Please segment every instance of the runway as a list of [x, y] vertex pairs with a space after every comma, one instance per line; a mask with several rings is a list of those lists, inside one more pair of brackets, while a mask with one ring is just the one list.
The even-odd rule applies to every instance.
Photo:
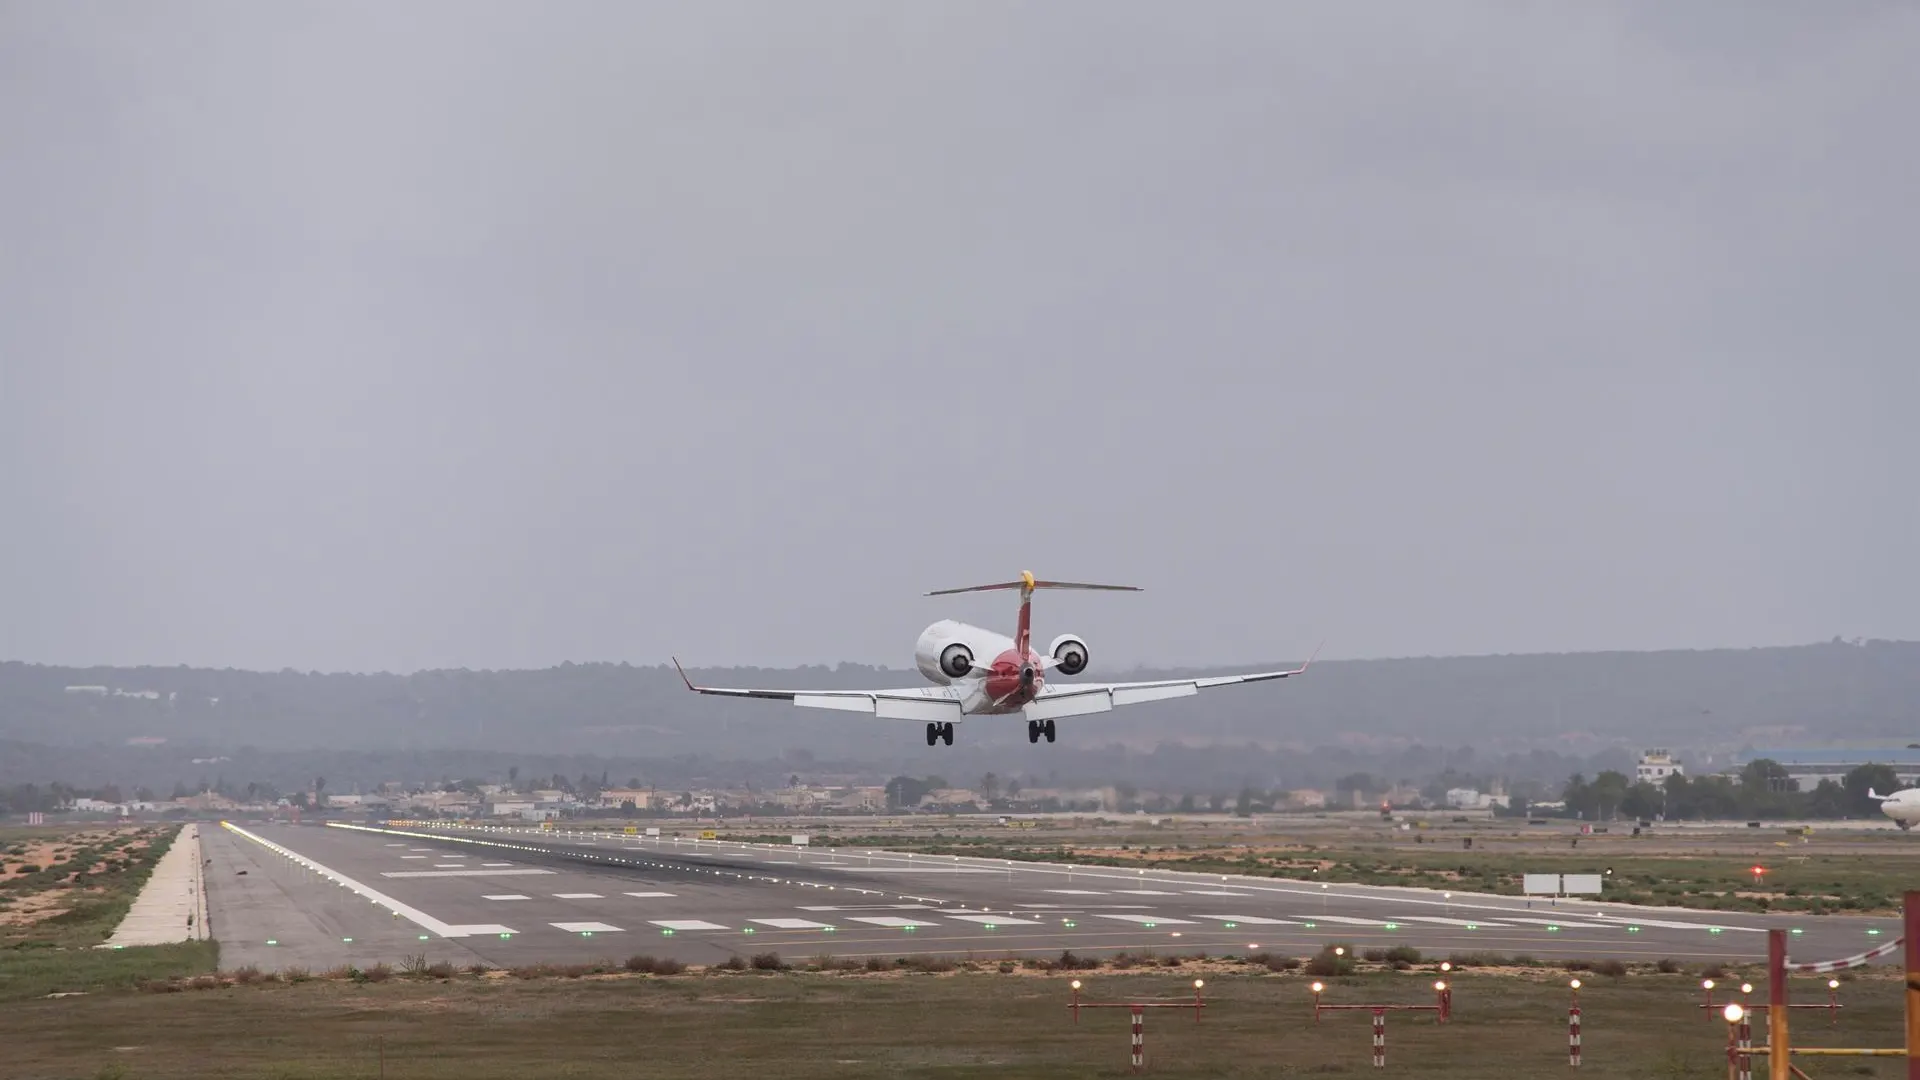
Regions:
[[1769, 927], [1788, 927], [1795, 960], [1836, 960], [1893, 940], [1901, 930], [1894, 918], [1735, 915], [1568, 900], [1534, 899], [1220, 875], [637, 836], [503, 828], [254, 825], [202, 829], [210, 923], [225, 968], [396, 964], [408, 956], [500, 967], [537, 963], [583, 963], [644, 953], [705, 965], [772, 950], [791, 962], [823, 953], [849, 958], [943, 955], [985, 959], [1140, 951], [1307, 955], [1334, 941], [1361, 949], [1411, 944], [1430, 957], [1479, 951], [1547, 959], [1761, 962]]

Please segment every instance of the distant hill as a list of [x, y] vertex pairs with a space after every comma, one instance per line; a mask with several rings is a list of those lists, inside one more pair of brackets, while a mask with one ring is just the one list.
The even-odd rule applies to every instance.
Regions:
[[[1815, 645], [1745, 649], [1326, 661], [1288, 682], [1211, 690], [1193, 698], [1060, 721], [1060, 739], [1081, 747], [1116, 744], [1145, 748], [1168, 742], [1383, 748], [1416, 744], [1589, 754], [1613, 746], [1719, 747], [1829, 743], [1840, 739], [1920, 742], [1920, 642], [1835, 642]], [[799, 746], [823, 757], [860, 757], [924, 747], [917, 725], [761, 702], [738, 702], [689, 694], [670, 665], [576, 664], [526, 671], [442, 670], [407, 674], [333, 674], [174, 668], [74, 668], [0, 662], [0, 737], [55, 747], [143, 745], [399, 751], [442, 750], [661, 758], [680, 754], [762, 759]], [[844, 665], [829, 668], [698, 670], [694, 678], [721, 685], [812, 688], [920, 685], [917, 672]], [[1016, 719], [963, 725], [957, 742], [1025, 746], [1024, 729]], [[1119, 680], [1222, 672], [1094, 671], [1084, 678]]]

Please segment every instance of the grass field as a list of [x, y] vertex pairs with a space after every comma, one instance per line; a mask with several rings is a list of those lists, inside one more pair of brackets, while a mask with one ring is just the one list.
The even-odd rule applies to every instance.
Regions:
[[[1920, 879], [1920, 841], [1898, 834], [1810, 837], [1734, 828], [1642, 837], [1621, 833], [1579, 836], [1530, 832], [1510, 824], [1486, 823], [1403, 832], [1374, 823], [1336, 828], [1302, 822], [1287, 833], [1241, 827], [1231, 836], [1203, 826], [1152, 830], [1124, 823], [1104, 829], [1094, 827], [1015, 830], [954, 822], [883, 831], [823, 830], [810, 837], [814, 848], [845, 847], [1111, 866], [1143, 867], [1373, 885], [1399, 885], [1519, 896], [1524, 873], [1607, 873], [1604, 900], [1717, 911], [1896, 914], [1901, 891]], [[722, 831], [721, 838], [785, 844], [788, 835], [758, 830]]]
[[[10, 1077], [145, 1080], [233, 1077], [327, 1080], [381, 1076], [422, 1080], [629, 1077], [1110, 1077], [1130, 1072], [1127, 1009], [1083, 1009], [1076, 1025], [1068, 1009], [1070, 978], [1084, 980], [1083, 1001], [1192, 1000], [1194, 978], [1203, 978], [1207, 1010], [1197, 1026], [1191, 1009], [1148, 1010], [1144, 1035], [1149, 1074], [1173, 1077], [1237, 1078], [1372, 1073], [1370, 1016], [1365, 1011], [1332, 1013], [1314, 1024], [1307, 975], [1188, 964], [1131, 971], [1001, 971], [991, 962], [970, 973], [812, 974], [751, 969], [678, 975], [517, 978], [508, 973], [375, 974], [294, 982], [203, 978], [174, 991], [24, 1001], [0, 1010], [0, 1072]], [[1566, 1069], [1567, 974], [1542, 971], [1506, 976], [1453, 973], [1453, 1021], [1439, 1026], [1431, 1013], [1388, 1013], [1387, 1068], [1446, 1079], [1554, 1075]], [[1716, 1079], [1725, 1075], [1725, 1022], [1705, 1017], [1695, 973], [1588, 978], [1582, 997], [1585, 1077]], [[1836, 1027], [1817, 1010], [1792, 1015], [1799, 1045], [1898, 1045], [1901, 985], [1880, 970], [1847, 983]], [[1433, 970], [1328, 978], [1327, 1003], [1431, 1003]], [[1816, 1077], [1897, 1077], [1904, 1066], [1896, 1060], [1830, 1059], [1807, 1068]], [[1825, 1000], [1810, 980], [1796, 980], [1806, 1000]]]
[[94, 949], [113, 934], [178, 831], [178, 825], [72, 828], [13, 828], [0, 830], [0, 1002], [36, 997], [58, 991], [87, 991], [133, 987], [140, 980], [215, 970], [218, 948], [210, 942], [110, 950]]

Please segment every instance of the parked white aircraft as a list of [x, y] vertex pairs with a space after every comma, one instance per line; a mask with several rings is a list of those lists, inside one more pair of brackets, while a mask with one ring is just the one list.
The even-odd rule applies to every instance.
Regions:
[[[955, 724], [967, 717], [1024, 713], [1030, 742], [1056, 741], [1056, 718], [1109, 711], [1119, 706], [1193, 695], [1203, 688], [1285, 678], [1304, 672], [1312, 657], [1298, 669], [1216, 677], [1105, 684], [1048, 684], [1043, 673], [1052, 668], [1067, 676], [1079, 675], [1089, 664], [1089, 648], [1080, 636], [1065, 633], [1053, 639], [1044, 658], [1030, 647], [1030, 599], [1036, 589], [1140, 591], [1137, 587], [1039, 580], [1024, 571], [1018, 581], [932, 591], [929, 596], [1018, 588], [1021, 596], [1014, 638], [946, 618], [930, 625], [920, 635], [914, 652], [918, 669], [935, 686], [876, 690], [774, 690], [713, 688], [694, 685], [674, 658], [689, 689], [704, 694], [792, 701], [797, 706], [846, 710], [888, 719], [925, 721], [927, 745], [953, 742]], [[977, 658], [993, 657], [984, 667]]]
[[1909, 788], [1887, 795], [1880, 795], [1870, 787], [1868, 797], [1879, 802], [1883, 813], [1892, 818], [1902, 830], [1909, 830], [1920, 821], [1920, 787]]

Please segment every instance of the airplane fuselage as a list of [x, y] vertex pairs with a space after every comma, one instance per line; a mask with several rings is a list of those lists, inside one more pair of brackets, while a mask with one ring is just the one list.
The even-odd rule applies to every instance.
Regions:
[[[1023, 657], [1014, 640], [997, 632], [949, 619], [936, 622], [924, 629], [915, 647], [916, 665], [923, 676], [936, 685], [922, 692], [927, 698], [958, 701], [965, 715], [1000, 715], [1020, 712], [1037, 698], [1045, 687], [1045, 660], [1029, 646]], [[975, 658], [992, 657], [984, 665]]]
[[1904, 831], [1920, 823], [1920, 788], [1911, 788], [1895, 793], [1880, 801], [1880, 808], [1883, 813], [1894, 820]]

